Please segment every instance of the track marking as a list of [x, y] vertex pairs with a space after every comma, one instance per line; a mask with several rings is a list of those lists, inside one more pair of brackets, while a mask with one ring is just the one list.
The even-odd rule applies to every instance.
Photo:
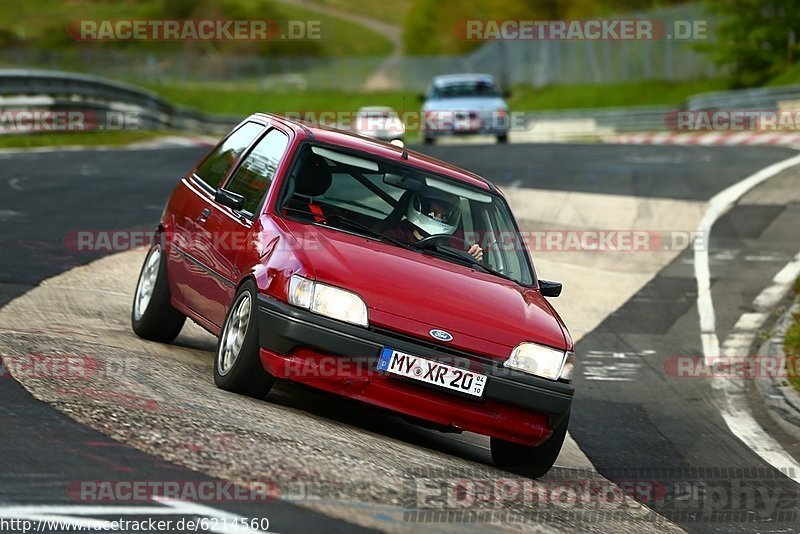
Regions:
[[[718, 358], [746, 355], [738, 353], [748, 350], [755, 337], [755, 331], [746, 330], [734, 331], [721, 348], [716, 332], [715, 315], [710, 287], [709, 247], [712, 225], [743, 195], [768, 179], [791, 167], [800, 164], [800, 156], [795, 156], [767, 167], [720, 192], [709, 201], [709, 207], [699, 225], [698, 234], [704, 239], [696, 239], [693, 245], [694, 259], [694, 272], [698, 287], [697, 306], [700, 319], [700, 326], [703, 355], [708, 365]], [[780, 444], [767, 434], [754, 419], [744, 396], [742, 380], [714, 378], [711, 387], [722, 392], [724, 400], [720, 407], [721, 414], [731, 432], [764, 460], [796, 482], [800, 484], [800, 464], [782, 448]], [[784, 287], [788, 290], [791, 273], [796, 269], [800, 273], [800, 253], [796, 258], [776, 275], [771, 286], [767, 288], [753, 301], [759, 310], [759, 316], [748, 315], [739, 319], [738, 325], [752, 328], [756, 323], [760, 326], [767, 317], [765, 304], [777, 302], [783, 294], [777, 287]]]

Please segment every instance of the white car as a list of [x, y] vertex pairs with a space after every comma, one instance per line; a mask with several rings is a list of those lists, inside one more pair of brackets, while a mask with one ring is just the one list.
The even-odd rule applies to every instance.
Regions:
[[389, 142], [397, 140], [403, 141], [405, 133], [405, 126], [396, 112], [391, 107], [377, 106], [367, 106], [359, 109], [356, 114], [354, 126], [355, 132], [361, 135]]

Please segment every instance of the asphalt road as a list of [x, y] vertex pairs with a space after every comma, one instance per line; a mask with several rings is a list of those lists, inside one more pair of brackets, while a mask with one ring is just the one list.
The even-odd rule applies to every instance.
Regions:
[[[579, 355], [634, 354], [635, 378], [622, 389], [617, 383], [577, 378], [580, 390], [571, 431], [599, 470], [611, 478], [630, 478], [632, 469], [672, 468], [675, 479], [686, 483], [687, 492], [711, 480], [682, 469], [701, 467], [752, 467], [790, 499], [795, 489], [732, 436], [713, 409], [713, 396], [705, 383], [665, 379], [662, 359], [670, 355], [700, 354], [693, 297], [695, 289], [688, 257], [684, 254], [577, 346]], [[47, 278], [98, 258], [100, 254], [68, 251], [63, 237], [71, 230], [152, 229], [175, 182], [206, 149], [171, 149], [167, 150], [86, 152], [1, 155], [4, 172], [0, 185], [0, 306]], [[503, 183], [547, 189], [702, 200], [763, 167], [794, 153], [787, 149], [766, 147], [736, 148], [528, 145], [431, 147], [428, 152]], [[65, 484], [78, 479], [193, 479], [205, 477], [134, 451], [81, 426], [33, 398], [9, 377], [0, 381], [0, 503], [66, 502]], [[712, 245], [713, 292], [719, 308], [733, 311], [720, 314], [717, 325], [722, 337], [738, 316], [737, 308], [752, 300], [797, 245], [798, 214], [795, 207], [743, 206], [716, 223]], [[355, 527], [284, 503], [220, 504], [219, 508], [244, 515], [269, 515], [276, 530], [295, 531], [317, 528], [351, 530]], [[698, 521], [697, 510], [690, 507], [673, 516], [675, 498], [652, 505], [689, 530], [710, 530], [737, 522]], [[774, 253], [770, 261], [734, 261], [762, 254], [767, 242]]]

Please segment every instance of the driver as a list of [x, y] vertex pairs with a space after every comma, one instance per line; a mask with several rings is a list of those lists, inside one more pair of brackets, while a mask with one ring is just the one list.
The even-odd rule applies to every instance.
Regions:
[[[397, 227], [386, 230], [383, 234], [389, 237], [413, 243], [434, 235], [445, 235], [454, 237], [450, 240], [455, 247], [461, 247], [461, 239], [454, 235], [461, 215], [459, 204], [459, 197], [441, 190], [433, 188], [429, 188], [422, 192], [414, 192], [411, 196], [405, 218], [401, 221]], [[483, 252], [479, 244], [472, 244], [467, 251], [478, 261], [483, 261]]]

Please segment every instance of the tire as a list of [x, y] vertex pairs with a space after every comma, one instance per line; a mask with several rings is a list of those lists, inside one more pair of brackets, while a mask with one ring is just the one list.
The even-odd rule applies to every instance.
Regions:
[[500, 144], [504, 144], [508, 143], [508, 134], [506, 133], [497, 136], [497, 142]]
[[568, 414], [547, 441], [538, 446], [525, 446], [491, 437], [490, 444], [492, 459], [495, 466], [531, 478], [538, 478], [544, 475], [552, 468], [559, 454], [565, 439], [570, 416]]
[[239, 288], [226, 314], [215, 354], [214, 365], [214, 381], [219, 388], [232, 392], [258, 398], [266, 396], [276, 379], [264, 370], [259, 357], [258, 304], [255, 284], [249, 279]]
[[154, 243], [149, 250], [139, 275], [131, 310], [131, 322], [133, 331], [140, 337], [148, 340], [166, 343], [173, 341], [183, 327], [186, 317], [171, 305], [166, 265], [166, 258], [160, 243]]
[[434, 137], [424, 136], [424, 144], [427, 145], [433, 145], [434, 143]]

